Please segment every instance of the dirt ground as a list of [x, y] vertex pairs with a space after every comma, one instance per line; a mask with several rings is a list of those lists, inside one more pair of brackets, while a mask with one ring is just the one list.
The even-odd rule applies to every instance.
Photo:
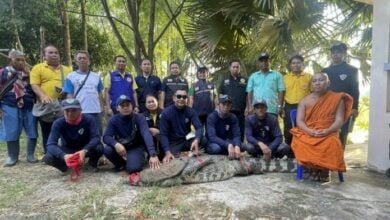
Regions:
[[[86, 170], [82, 170], [82, 176], [79, 182], [75, 183], [69, 180], [69, 175], [63, 175], [58, 171], [41, 163], [32, 165], [25, 162], [24, 154], [20, 157], [21, 161], [15, 166], [10, 168], [0, 168], [0, 219], [388, 219], [390, 215], [390, 179], [381, 174], [368, 171], [365, 167], [366, 145], [350, 146], [346, 156], [346, 160], [350, 168], [345, 175], [346, 183], [340, 183], [336, 180], [326, 184], [308, 181], [298, 182], [294, 179], [294, 174], [287, 174], [277, 173], [233, 178], [227, 181], [210, 183], [178, 186], [169, 188], [145, 187], [128, 186], [127, 181], [127, 176], [125, 172], [117, 173], [112, 172], [109, 165], [102, 167], [100, 171], [96, 173]], [[3, 144], [0, 148], [0, 162], [5, 161], [5, 152]]]

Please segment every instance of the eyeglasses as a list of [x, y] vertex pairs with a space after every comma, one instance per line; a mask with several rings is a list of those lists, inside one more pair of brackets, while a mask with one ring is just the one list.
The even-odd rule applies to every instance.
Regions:
[[179, 99], [187, 99], [187, 95], [176, 95], [176, 98]]

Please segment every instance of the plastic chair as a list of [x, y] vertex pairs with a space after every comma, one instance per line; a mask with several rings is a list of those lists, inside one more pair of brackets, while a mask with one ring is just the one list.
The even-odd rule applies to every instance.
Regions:
[[[303, 166], [297, 162], [297, 168], [296, 179], [300, 181], [303, 180], [303, 176], [304, 170]], [[297, 109], [294, 109], [290, 111], [290, 116], [292, 127], [295, 127], [296, 123], [297, 111]], [[344, 182], [344, 179], [343, 172], [338, 172], [338, 177], [340, 182]]]

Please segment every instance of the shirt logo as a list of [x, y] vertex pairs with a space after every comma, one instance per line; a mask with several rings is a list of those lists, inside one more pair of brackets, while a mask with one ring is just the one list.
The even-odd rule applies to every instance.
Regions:
[[195, 91], [198, 91], [199, 89], [199, 87], [195, 87]]
[[167, 79], [168, 82], [172, 82], [172, 79], [168, 78], [170, 79]]
[[241, 83], [245, 83], [245, 79], [243, 78], [241, 78], [240, 81]]
[[84, 131], [84, 128], [82, 128], [78, 130], [78, 133], [81, 135], [83, 135]]
[[339, 75], [339, 76], [341, 80], [345, 80], [347, 77], [347, 75], [346, 74], [343, 74]]
[[269, 131], [270, 130], [269, 126], [264, 126], [265, 130]]
[[207, 87], [208, 89], [212, 89], [212, 85], [208, 85]]
[[229, 84], [230, 82], [229, 78], [228, 80], [227, 78], [224, 82], [224, 84]]
[[188, 123], [189, 121], [189, 119], [187, 118], [185, 118], [185, 123]]
[[130, 84], [132, 82], [132, 78], [131, 77], [127, 77], [127, 80]]
[[229, 131], [230, 127], [230, 125], [226, 125], [225, 128], [226, 131]]

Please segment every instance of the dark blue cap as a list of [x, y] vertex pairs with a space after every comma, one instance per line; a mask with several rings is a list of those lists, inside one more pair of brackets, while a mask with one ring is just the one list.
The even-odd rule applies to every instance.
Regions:
[[116, 102], [117, 106], [118, 106], [125, 102], [129, 102], [132, 103], [132, 99], [129, 97], [125, 95], [120, 95], [122, 96], [119, 96]]

